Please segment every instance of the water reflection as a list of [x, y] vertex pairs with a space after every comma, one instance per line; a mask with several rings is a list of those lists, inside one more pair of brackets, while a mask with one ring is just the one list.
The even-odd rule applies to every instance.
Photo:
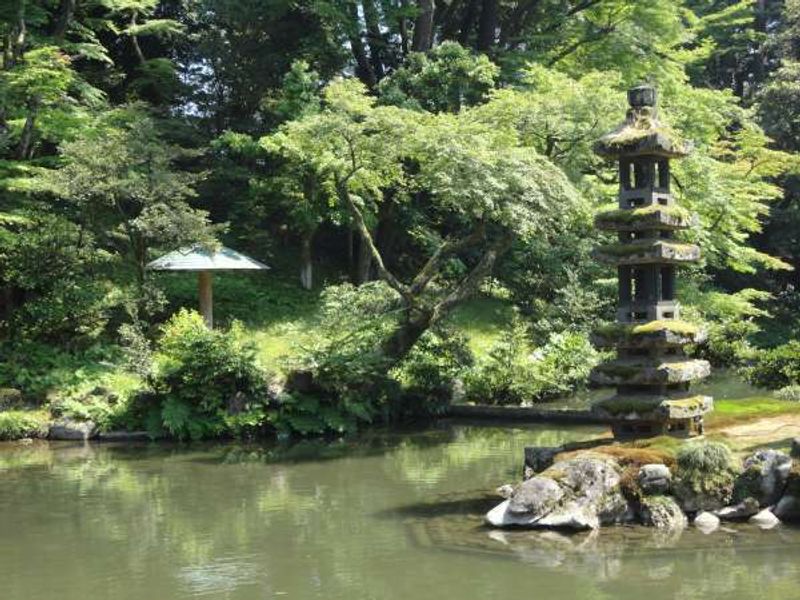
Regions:
[[523, 446], [531, 444], [552, 445], [595, 436], [603, 429], [489, 429], [450, 427], [417, 433], [395, 434], [372, 433], [356, 440], [278, 446], [215, 444], [193, 446], [140, 444], [132, 446], [51, 444], [0, 445], [0, 568], [3, 600], [112, 598], [116, 600], [210, 598], [251, 600], [275, 597], [342, 599], [367, 598], [482, 598], [524, 594], [552, 598], [710, 598], [791, 598], [800, 577], [800, 535], [785, 526], [769, 533], [742, 527], [705, 536], [691, 529], [677, 536], [640, 528], [621, 527], [590, 534], [566, 535], [554, 532], [496, 532], [483, 527], [482, 515], [496, 501], [491, 492], [501, 482], [518, 478]]

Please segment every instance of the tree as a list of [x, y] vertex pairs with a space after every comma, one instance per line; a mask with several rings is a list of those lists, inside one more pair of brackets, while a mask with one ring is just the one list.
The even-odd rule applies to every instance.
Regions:
[[61, 144], [60, 155], [63, 164], [62, 168], [42, 170], [32, 183], [33, 190], [48, 192], [69, 203], [77, 223], [95, 234], [99, 244], [126, 257], [140, 285], [144, 280], [149, 248], [156, 246], [174, 247], [197, 242], [213, 243], [213, 229], [209, 227], [206, 212], [189, 207], [188, 200], [194, 196], [193, 184], [199, 179], [197, 175], [175, 170], [175, 162], [181, 154], [181, 150], [165, 143], [159, 136], [154, 123], [141, 106], [133, 105], [102, 113], [78, 139]]
[[[403, 317], [398, 327], [382, 343], [382, 353], [388, 360], [399, 360], [408, 353], [420, 336], [454, 307], [475, 292], [516, 237], [530, 238], [546, 228], [557, 229], [560, 221], [580, 203], [580, 197], [558, 169], [531, 150], [512, 146], [505, 135], [496, 133], [469, 113], [432, 115], [401, 108], [376, 106], [362, 85], [352, 80], [340, 80], [329, 85], [324, 92], [325, 106], [320, 113], [289, 122], [276, 133], [261, 140], [266, 149], [296, 163], [311, 166], [324, 186], [332, 190], [339, 205], [349, 213], [364, 245], [372, 257], [378, 275], [398, 296]], [[405, 276], [387, 267], [386, 258], [376, 244], [371, 225], [379, 208], [390, 197], [409, 203], [413, 195], [425, 199], [415, 205], [420, 212], [418, 237], [425, 254], [414, 260], [415, 267]], [[443, 267], [453, 259], [464, 262], [463, 275], [452, 280], [443, 277]]]

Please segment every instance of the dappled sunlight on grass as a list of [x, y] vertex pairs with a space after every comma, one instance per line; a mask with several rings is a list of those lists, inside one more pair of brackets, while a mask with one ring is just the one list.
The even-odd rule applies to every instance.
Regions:
[[493, 344], [500, 340], [504, 332], [510, 324], [513, 316], [513, 309], [511, 303], [505, 300], [490, 298], [476, 298], [466, 302], [455, 309], [449, 318], [449, 322], [465, 335], [470, 349], [476, 357], [480, 357], [488, 353]]

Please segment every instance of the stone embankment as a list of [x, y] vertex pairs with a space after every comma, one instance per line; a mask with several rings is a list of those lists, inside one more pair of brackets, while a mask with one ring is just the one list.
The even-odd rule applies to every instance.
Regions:
[[[727, 449], [712, 442], [696, 442], [696, 457], [662, 463], [636, 464], [636, 450], [629, 452], [613, 447], [559, 453], [557, 448], [527, 448], [525, 480], [516, 485], [503, 485], [497, 492], [505, 499], [486, 514], [486, 521], [493, 527], [540, 528], [579, 530], [597, 529], [602, 526], [634, 523], [664, 529], [681, 529], [691, 524], [703, 533], [712, 533], [723, 522], [749, 522], [765, 529], [773, 528], [783, 522], [800, 522], [800, 464], [787, 454], [773, 449], [762, 449], [749, 454], [740, 462], [726, 459]], [[793, 446], [792, 455], [800, 460], [800, 439]]]

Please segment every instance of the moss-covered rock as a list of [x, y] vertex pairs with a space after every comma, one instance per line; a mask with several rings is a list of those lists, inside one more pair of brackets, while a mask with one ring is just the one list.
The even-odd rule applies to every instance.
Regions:
[[698, 441], [689, 443], [681, 447], [676, 456], [676, 465], [673, 484], [674, 494], [686, 513], [704, 510], [714, 511], [730, 504], [732, 499], [736, 471], [733, 465], [733, 457], [730, 449], [720, 442]]
[[700, 257], [700, 251], [699, 246], [673, 241], [654, 239], [647, 239], [624, 243], [620, 243], [605, 245], [598, 248], [593, 252], [594, 257], [601, 262], [616, 265], [629, 265], [653, 263], [666, 264], [672, 264], [696, 262]]
[[515, 488], [511, 497], [487, 513], [486, 519], [489, 524], [498, 527], [561, 528], [578, 530], [597, 529], [600, 525], [623, 521], [630, 513], [628, 504], [620, 489], [621, 467], [609, 456], [592, 453], [584, 453], [568, 459], [559, 461], [542, 473], [524, 482]]
[[657, 360], [647, 359], [630, 359], [626, 358], [610, 361], [597, 366], [591, 373], [591, 381], [600, 385], [650, 385], [669, 384], [689, 382], [705, 378], [710, 374], [710, 362], [703, 360], [678, 358]]
[[763, 449], [755, 452], [746, 458], [743, 463], [743, 470], [736, 479], [734, 491], [734, 500], [739, 501], [749, 497], [755, 498], [761, 507], [775, 504], [783, 494], [792, 468], [792, 459], [784, 453], [773, 449]]
[[647, 496], [642, 499], [640, 513], [641, 520], [644, 525], [655, 527], [661, 529], [682, 529], [688, 526], [688, 522], [687, 517], [675, 499], [669, 496], [659, 495]]
[[602, 326], [597, 329], [592, 336], [592, 341], [595, 346], [602, 348], [622, 347], [627, 348], [643, 348], [676, 347], [691, 343], [700, 343], [706, 339], [706, 332], [699, 325], [680, 320], [655, 320], [644, 323], [615, 323]]
[[664, 229], [673, 230], [689, 228], [696, 223], [696, 216], [680, 206], [674, 205], [667, 206], [659, 205], [651, 205], [644, 207], [625, 209], [616, 208], [600, 211], [595, 217], [595, 224], [598, 229], [613, 231], [636, 231], [650, 229]]

